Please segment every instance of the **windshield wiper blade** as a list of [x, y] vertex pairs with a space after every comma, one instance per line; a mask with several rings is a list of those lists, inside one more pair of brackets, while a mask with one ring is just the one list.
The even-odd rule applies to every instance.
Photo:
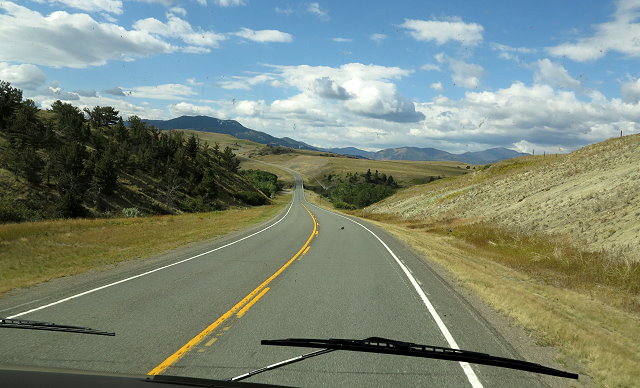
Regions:
[[[316, 339], [294, 338], [275, 340], [262, 340], [261, 345], [268, 345], [287, 346], [324, 349], [329, 351], [336, 350], [341, 350], [376, 353], [399, 355], [455, 361], [465, 362], [520, 370], [572, 379], [578, 379], [578, 374], [564, 371], [525, 361], [488, 355], [489, 354], [457, 349], [404, 342], [378, 337], [370, 337], [363, 340], [351, 339]], [[321, 352], [308, 353], [306, 358], [326, 353]]]
[[101, 335], [110, 336], [115, 336], [115, 333], [103, 331], [85, 327], [66, 325], [62, 325], [49, 322], [26, 320], [4, 319], [0, 319], [0, 328], [11, 328], [22, 329], [41, 330], [54, 331]]

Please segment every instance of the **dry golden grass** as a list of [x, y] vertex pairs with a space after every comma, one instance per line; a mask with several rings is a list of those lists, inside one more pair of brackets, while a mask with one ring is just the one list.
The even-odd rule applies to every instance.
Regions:
[[640, 203], [636, 200], [640, 187], [640, 171], [637, 167], [640, 163], [640, 135], [631, 135], [594, 144], [567, 155], [530, 156], [499, 162], [486, 169], [462, 176], [437, 181], [429, 184], [410, 187], [368, 208], [371, 212], [436, 222], [454, 218], [482, 220], [512, 229], [525, 230], [536, 234], [567, 235], [567, 244], [594, 252], [606, 251], [612, 257], [625, 257], [640, 262]]
[[[531, 241], [522, 240], [513, 247], [513, 238], [496, 239], [492, 231], [468, 229], [451, 233], [412, 227], [408, 223], [387, 220], [378, 224], [419, 251], [427, 259], [439, 264], [496, 310], [513, 319], [540, 343], [557, 347], [562, 358], [557, 361], [573, 367], [576, 363], [601, 387], [634, 387], [640, 379], [640, 315], [638, 311], [637, 279], [638, 268], [632, 268], [630, 277], [616, 272], [621, 268], [598, 268], [605, 274], [595, 274], [595, 270], [582, 268], [583, 265], [596, 264], [588, 258], [583, 262], [566, 263], [576, 254], [563, 251], [554, 258], [549, 258], [549, 249], [553, 244], [543, 243], [535, 238]], [[536, 264], [540, 257], [542, 262], [556, 262], [548, 266]], [[624, 292], [624, 288], [636, 290]]]
[[238, 208], [215, 212], [135, 218], [87, 219], [58, 220], [12, 224], [0, 224], [0, 294], [15, 288], [29, 286], [55, 278], [76, 274], [92, 269], [105, 267], [120, 262], [153, 256], [190, 243], [209, 239], [236, 231], [271, 218], [289, 202], [289, 195], [273, 200], [273, 204], [260, 207]]

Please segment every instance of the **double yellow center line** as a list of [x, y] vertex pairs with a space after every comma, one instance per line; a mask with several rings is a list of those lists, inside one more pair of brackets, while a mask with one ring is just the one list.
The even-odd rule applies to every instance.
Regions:
[[241, 317], [270, 289], [266, 286], [278, 276], [300, 256], [308, 251], [310, 242], [317, 234], [317, 228], [318, 224], [316, 218], [304, 204], [302, 205], [312, 218], [313, 222], [313, 231], [307, 240], [295, 255], [274, 273], [229, 310], [220, 317], [161, 363], [149, 372], [148, 375], [157, 375], [162, 373], [169, 367], [176, 362], [205, 338], [224, 322], [231, 317], [237, 312], [237, 318]]

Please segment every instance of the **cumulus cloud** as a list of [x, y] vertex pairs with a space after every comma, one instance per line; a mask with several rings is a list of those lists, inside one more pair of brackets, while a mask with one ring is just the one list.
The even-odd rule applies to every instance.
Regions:
[[534, 81], [538, 83], [542, 83], [557, 87], [564, 89], [569, 89], [583, 92], [584, 88], [580, 82], [569, 75], [568, 71], [561, 65], [553, 62], [546, 58], [537, 61], [534, 66], [535, 70], [534, 77]]
[[117, 14], [122, 14], [122, 0], [48, 0], [48, 3], [53, 4], [61, 4], [71, 8], [73, 8], [88, 12], [103, 12]]
[[293, 41], [293, 37], [291, 34], [283, 32], [276, 30], [254, 30], [247, 28], [242, 27], [240, 31], [236, 32], [235, 35], [251, 41], [263, 43], [274, 42], [281, 42], [285, 43]]
[[452, 73], [452, 79], [454, 86], [457, 86], [469, 89], [479, 88], [481, 82], [480, 79], [485, 71], [482, 66], [465, 62], [462, 60], [450, 57], [441, 53], [434, 56], [439, 63], [447, 63]]
[[428, 118], [422, 122], [422, 127], [413, 127], [411, 133], [415, 137], [451, 143], [467, 143], [471, 138], [475, 142], [492, 146], [507, 146], [524, 147], [528, 144], [535, 144], [537, 149], [561, 147], [571, 149], [613, 136], [622, 129], [627, 133], [638, 132], [640, 128], [640, 105], [625, 103], [618, 99], [594, 99], [590, 101], [581, 101], [573, 91], [558, 91], [549, 85], [535, 84], [529, 86], [516, 81], [509, 87], [495, 91], [467, 92], [463, 98], [455, 100], [440, 96], [428, 103], [418, 104], [418, 109]]
[[168, 106], [168, 109], [172, 117], [187, 115], [195, 116], [196, 115], [203, 115], [212, 116], [222, 118], [225, 116], [219, 111], [210, 106], [202, 105], [195, 105], [190, 103], [184, 102], [179, 102]]
[[476, 23], [465, 23], [460, 17], [452, 17], [447, 20], [425, 20], [407, 19], [399, 26], [408, 30], [408, 33], [415, 39], [419, 41], [433, 41], [438, 45], [442, 45], [450, 41], [455, 41], [466, 46], [473, 46], [479, 44], [483, 39], [482, 34], [484, 30], [482, 26]]
[[46, 16], [9, 1], [2, 1], [0, 5], [0, 60], [28, 63], [57, 67], [81, 68], [106, 64], [108, 60], [124, 60], [174, 51], [176, 47], [153, 36], [146, 31], [128, 30], [115, 24], [98, 22], [86, 14], [72, 14], [62, 11], [57, 11]]
[[374, 118], [394, 122], [415, 122], [424, 118], [422, 114], [416, 111], [413, 103], [399, 93], [396, 86], [391, 80], [400, 78], [410, 75], [411, 71], [395, 67], [388, 67], [355, 63], [349, 63], [336, 68], [325, 66], [272, 66], [279, 71], [278, 76], [283, 84], [289, 86], [297, 88], [301, 93], [288, 99], [275, 101], [271, 107], [279, 112], [301, 114], [315, 111], [321, 119], [327, 104], [334, 104], [339, 101], [339, 106], [343, 111], [360, 116]]
[[260, 116], [265, 109], [266, 105], [264, 100], [254, 101], [244, 100], [234, 102], [234, 112], [242, 116]]
[[336, 37], [332, 39], [335, 42], [342, 43], [346, 43], [351, 42], [354, 40], [350, 38]]
[[623, 101], [630, 103], [636, 103], [640, 102], [640, 77], [639, 79], [631, 80], [622, 84], [621, 87], [621, 93]]
[[556, 56], [568, 57], [573, 60], [582, 62], [596, 60], [603, 57], [610, 51], [615, 51], [631, 57], [636, 57], [640, 56], [640, 45], [638, 42], [640, 35], [640, 23], [637, 22], [640, 15], [640, 1], [636, 0], [621, 0], [616, 3], [616, 10], [613, 15], [613, 20], [600, 24], [595, 25], [593, 35], [577, 39], [575, 42], [570, 42], [547, 48], [547, 50], [551, 55]]
[[218, 48], [220, 42], [226, 39], [226, 35], [191, 27], [189, 22], [172, 13], [168, 13], [166, 24], [154, 18], [148, 18], [136, 21], [133, 26], [135, 30], [143, 31], [161, 37], [179, 39], [190, 46], [185, 49], [190, 52], [194, 52], [194, 47], [196, 52], [209, 52], [203, 47], [209, 47]]
[[339, 85], [328, 77], [323, 77], [315, 80], [313, 86], [316, 93], [321, 97], [330, 99], [334, 99], [345, 100], [350, 98], [350, 96], [343, 86]]
[[0, 80], [8, 81], [15, 87], [22, 89], [32, 90], [38, 88], [45, 82], [46, 78], [45, 74], [36, 66], [29, 64], [11, 65], [7, 63], [0, 62]]
[[430, 88], [436, 91], [440, 92], [444, 90], [443, 86], [441, 82], [437, 82], [430, 84]]

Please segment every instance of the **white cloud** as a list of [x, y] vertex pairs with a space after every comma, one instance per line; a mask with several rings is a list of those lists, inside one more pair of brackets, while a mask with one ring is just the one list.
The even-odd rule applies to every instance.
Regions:
[[246, 4], [244, 0], [214, 0], [215, 4], [222, 7], [245, 6]]
[[521, 47], [512, 47], [507, 45], [496, 43], [491, 43], [491, 50], [499, 52], [498, 57], [502, 59], [519, 61], [518, 54], [531, 54], [536, 52], [536, 50], [531, 48]]
[[315, 79], [313, 87], [315, 92], [321, 97], [331, 99], [345, 100], [351, 98], [351, 95], [347, 92], [345, 88], [339, 85], [334, 81], [328, 77], [322, 77]]
[[568, 71], [561, 65], [553, 62], [546, 58], [537, 61], [534, 65], [535, 70], [534, 77], [534, 81], [537, 83], [541, 83], [565, 89], [569, 89], [583, 92], [584, 88], [580, 82], [569, 75]]
[[225, 35], [210, 31], [206, 31], [192, 27], [190, 23], [172, 13], [168, 13], [166, 24], [154, 18], [141, 19], [134, 23], [133, 28], [137, 30], [146, 32], [157, 36], [173, 38], [182, 40], [183, 42], [193, 46], [185, 47], [186, 51], [191, 53], [208, 52], [204, 47], [219, 47], [219, 43], [227, 38]]
[[283, 14], [287, 16], [289, 16], [295, 12], [289, 5], [288, 7], [284, 8], [279, 7], [275, 7], [275, 12], [278, 13]]
[[611, 21], [600, 24], [594, 25], [595, 33], [591, 36], [580, 38], [576, 41], [572, 43], [564, 43], [557, 46], [546, 48], [551, 55], [567, 57], [573, 60], [582, 62], [596, 60], [604, 56], [610, 51], [615, 51], [631, 57], [636, 57], [640, 56], [640, 23], [637, 22], [640, 15], [640, 1], [636, 0], [621, 0], [616, 3], [616, 10]]
[[0, 62], [0, 80], [8, 81], [16, 88], [31, 90], [36, 89], [44, 83], [46, 79], [45, 74], [36, 66], [29, 64], [11, 65], [7, 63]]
[[71, 8], [79, 9], [80, 10], [90, 12], [104, 12], [116, 14], [122, 14], [122, 5], [123, 5], [121, 0], [48, 0], [48, 3], [53, 4], [61, 4]]
[[440, 46], [450, 41], [456, 41], [465, 46], [472, 46], [476, 45], [482, 41], [483, 27], [476, 23], [466, 23], [456, 16], [443, 21], [407, 19], [400, 26], [409, 30], [409, 34], [415, 39], [419, 41], [433, 41]]
[[275, 80], [272, 76], [265, 74], [260, 74], [258, 75], [249, 77], [243, 76], [235, 76], [231, 77], [231, 79], [218, 82], [217, 85], [222, 88], [227, 89], [241, 89], [248, 90], [256, 85]]
[[262, 43], [273, 42], [292, 42], [294, 37], [290, 34], [276, 30], [254, 30], [247, 28], [241, 28], [241, 30], [235, 33], [235, 35], [249, 40]]
[[634, 103], [637, 104], [640, 100], [640, 77], [639, 79], [631, 80], [622, 84], [621, 87], [621, 93], [623, 101], [630, 103]]
[[310, 112], [317, 112], [318, 120], [324, 120], [323, 116], [328, 106], [334, 106], [355, 115], [393, 122], [413, 122], [421, 120], [423, 116], [415, 110], [414, 104], [398, 93], [396, 85], [391, 80], [401, 78], [411, 74], [409, 70], [393, 67], [388, 67], [373, 65], [365, 65], [358, 63], [349, 63], [336, 68], [324, 66], [272, 66], [280, 72], [276, 75], [281, 78], [284, 85], [297, 88], [301, 93], [288, 99], [275, 101], [272, 105], [272, 109], [282, 113], [292, 113], [301, 114]]
[[440, 67], [438, 65], [432, 64], [425, 64], [421, 66], [420, 69], [426, 71], [441, 71]]
[[[109, 59], [128, 60], [133, 58], [175, 51], [175, 47], [143, 31], [129, 30], [114, 24], [97, 22], [87, 14], [71, 14], [61, 11], [53, 12], [48, 16], [44, 16], [37, 12], [8, 1], [2, 1], [0, 5], [0, 25], [0, 60], [22, 62], [57, 67], [81, 68], [91, 66], [104, 65]], [[80, 45], [76, 42], [87, 42]]]
[[625, 103], [618, 99], [594, 99], [590, 101], [581, 101], [573, 91], [559, 91], [548, 85], [536, 84], [528, 86], [520, 82], [515, 82], [510, 87], [491, 92], [467, 92], [461, 100], [453, 100], [440, 96], [427, 103], [417, 104], [418, 109], [427, 117], [422, 123], [422, 127], [413, 127], [412, 135], [420, 138], [451, 143], [468, 144], [470, 139], [486, 146], [500, 146], [535, 144], [536, 150], [565, 148], [571, 149], [613, 136], [622, 129], [627, 133], [640, 132], [640, 105]]
[[181, 15], [179, 16], [185, 17], [187, 16], [187, 12], [184, 8], [180, 7], [172, 7], [171, 9], [170, 7], [170, 12], [176, 15]]
[[141, 86], [129, 88], [122, 87], [123, 94], [134, 97], [139, 98], [173, 100], [181, 99], [187, 96], [192, 96], [197, 94], [190, 86], [179, 84], [160, 84], [162, 85], [150, 86]]
[[210, 106], [202, 105], [195, 105], [190, 103], [184, 102], [180, 102], [167, 106], [172, 118], [185, 115], [195, 116], [193, 115], [204, 115], [211, 116], [219, 118], [224, 118], [226, 117], [221, 111], [217, 110]]
[[370, 39], [375, 42], [378, 43], [382, 43], [387, 37], [387, 35], [379, 33], [375, 33], [370, 35]]
[[342, 43], [346, 43], [351, 42], [354, 40], [350, 38], [337, 37], [332, 39], [335, 42]]
[[189, 78], [187, 79], [186, 80], [187, 84], [191, 85], [192, 86], [202, 86], [205, 84], [202, 82], [200, 82], [195, 79], [197, 78]]
[[265, 109], [266, 105], [264, 100], [255, 101], [245, 100], [236, 101], [234, 105], [234, 112], [242, 116], [260, 116]]
[[452, 80], [455, 86], [471, 89], [478, 88], [481, 82], [480, 79], [484, 73], [484, 70], [482, 66], [465, 62], [462, 60], [449, 57], [443, 54], [436, 54], [436, 60], [440, 63], [447, 63], [452, 73]]
[[313, 3], [309, 3], [307, 7], [308, 12], [317, 16], [322, 20], [328, 20], [329, 16], [327, 10], [320, 7], [319, 3], [315, 2]]
[[441, 82], [437, 82], [430, 84], [430, 88], [436, 91], [440, 92], [444, 90], [443, 86]]

